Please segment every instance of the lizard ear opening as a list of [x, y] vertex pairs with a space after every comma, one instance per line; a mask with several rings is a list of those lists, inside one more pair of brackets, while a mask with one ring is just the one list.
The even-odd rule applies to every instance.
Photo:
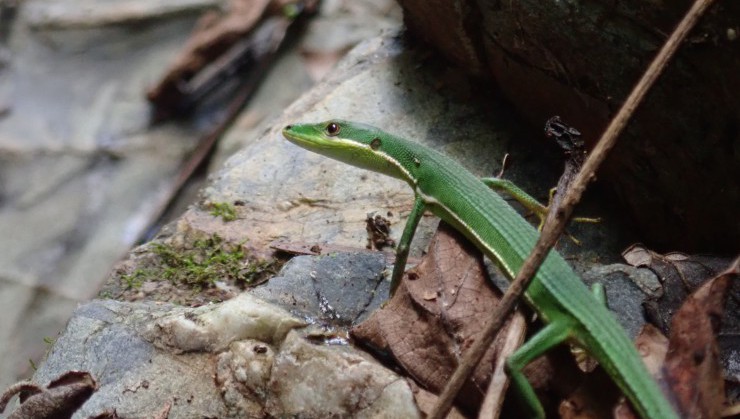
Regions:
[[380, 148], [381, 144], [381, 139], [376, 137], [370, 142], [370, 146], [372, 150], [377, 150]]
[[340, 130], [340, 126], [337, 124], [333, 122], [329, 123], [328, 123], [325, 129], [327, 134], [330, 136], [335, 136], [339, 134]]

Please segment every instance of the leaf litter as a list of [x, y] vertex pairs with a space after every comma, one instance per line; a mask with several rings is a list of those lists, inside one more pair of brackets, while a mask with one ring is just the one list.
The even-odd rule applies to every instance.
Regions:
[[[487, 277], [479, 251], [458, 232], [442, 223], [421, 263], [406, 275], [395, 296], [380, 310], [350, 332], [355, 340], [398, 364], [422, 387], [434, 393], [440, 392], [456, 367], [464, 352], [478, 336], [500, 296]], [[728, 292], [738, 301], [731, 288], [737, 282], [727, 279], [738, 273], [731, 270], [708, 281], [727, 260], [674, 253], [665, 257], [641, 247], [633, 247], [625, 251], [625, 257], [632, 265], [649, 266], [663, 279], [664, 288], [680, 286], [680, 290], [667, 289], [656, 303], [660, 309], [676, 313], [671, 329], [675, 331], [668, 340], [656, 327], [647, 324], [635, 342], [649, 369], [663, 384], [667, 381], [682, 412], [693, 416], [697, 414], [719, 417], [724, 408], [724, 379], [718, 355], [717, 334]], [[560, 348], [528, 365], [524, 372], [539, 391], [548, 386], [562, 400], [557, 408], [560, 416], [565, 418], [636, 417], [612, 380], [599, 368], [592, 374], [581, 374], [566, 350]], [[481, 413], [497, 415], [501, 413], [502, 399], [507, 387], [506, 378], [496, 380], [494, 395], [484, 396], [494, 370], [503, 373], [501, 360], [511, 353], [502, 354], [502, 347], [515, 336], [519, 345], [525, 335], [522, 311], [516, 313], [522, 324], [512, 331], [511, 321], [502, 331], [456, 401], [467, 412], [477, 411], [485, 396], [490, 402]], [[418, 399], [421, 409], [430, 408], [429, 395], [424, 392], [426, 403]]]

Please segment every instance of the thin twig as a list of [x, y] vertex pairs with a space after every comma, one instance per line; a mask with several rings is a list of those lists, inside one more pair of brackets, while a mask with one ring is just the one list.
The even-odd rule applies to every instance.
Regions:
[[532, 277], [564, 230], [566, 222], [572, 214], [574, 207], [581, 197], [587, 185], [594, 176], [596, 171], [614, 145], [618, 137], [634, 112], [665, 67], [685, 37], [714, 0], [697, 0], [686, 14], [647, 69], [603, 134], [568, 190], [560, 206], [551, 211], [535, 247], [505, 294], [480, 338], [468, 350], [440, 396], [429, 419], [441, 419], [447, 415], [457, 394], [493, 340], [497, 332], [507, 319]]

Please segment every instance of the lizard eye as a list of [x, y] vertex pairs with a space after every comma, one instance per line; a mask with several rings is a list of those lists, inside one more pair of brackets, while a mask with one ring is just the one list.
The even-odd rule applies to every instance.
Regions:
[[333, 123], [329, 123], [326, 127], [326, 131], [329, 136], [335, 136], [339, 134], [340, 130], [340, 126], [338, 124], [331, 122]]

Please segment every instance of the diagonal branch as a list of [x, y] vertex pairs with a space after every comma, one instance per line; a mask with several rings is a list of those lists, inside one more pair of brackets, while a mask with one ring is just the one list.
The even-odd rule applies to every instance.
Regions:
[[634, 112], [674, 54], [683, 40], [714, 0], [696, 0], [649, 66], [601, 137], [566, 193], [560, 205], [551, 211], [535, 247], [505, 294], [480, 338], [470, 347], [442, 393], [429, 419], [441, 419], [447, 415], [457, 394], [508, 317], [539, 267], [564, 230], [566, 224], [587, 186], [594, 177], [596, 171], [612, 148]]

